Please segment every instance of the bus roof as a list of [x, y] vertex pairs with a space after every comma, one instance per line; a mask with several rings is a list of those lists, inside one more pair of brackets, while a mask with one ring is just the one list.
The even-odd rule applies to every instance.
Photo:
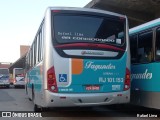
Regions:
[[12, 68], [15, 69], [24, 69], [22, 68]]
[[160, 18], [154, 20], [143, 24], [130, 29], [129, 32], [130, 35], [136, 33], [140, 32], [147, 29], [160, 25]]
[[126, 15], [124, 15], [112, 12], [98, 9], [88, 8], [72, 7], [48, 7], [48, 9], [53, 10], [69, 10], [80, 11], [93, 12], [98, 13], [96, 12], [100, 13], [112, 15], [126, 18]]

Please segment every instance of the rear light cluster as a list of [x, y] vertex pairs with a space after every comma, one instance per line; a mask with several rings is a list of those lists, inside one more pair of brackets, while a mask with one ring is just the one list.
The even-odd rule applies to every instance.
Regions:
[[126, 72], [125, 81], [124, 90], [128, 90], [130, 87], [130, 83], [131, 81], [130, 76], [130, 72], [128, 68], [126, 68]]
[[54, 67], [51, 67], [47, 72], [47, 88], [49, 91], [57, 93], [58, 91], [56, 79]]
[[14, 78], [13, 83], [16, 83], [18, 81], [15, 79]]

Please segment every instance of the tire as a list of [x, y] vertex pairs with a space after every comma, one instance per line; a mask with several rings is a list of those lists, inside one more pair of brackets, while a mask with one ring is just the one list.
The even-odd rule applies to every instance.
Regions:
[[34, 104], [34, 112], [42, 112], [44, 110], [43, 107], [41, 107], [36, 104], [35, 103], [34, 97], [35, 99], [34, 95], [32, 100]]
[[33, 101], [31, 100], [33, 99], [29, 98], [28, 97], [29, 101]]
[[34, 86], [32, 84], [32, 98], [31, 98], [34, 103], [34, 96], [35, 98], [34, 91]]
[[[34, 87], [32, 85], [32, 100], [34, 104], [34, 112], [39, 112], [48, 111], [49, 109], [45, 107], [37, 106], [39, 105], [35, 104], [35, 98]], [[31, 100], [30, 97], [29, 100]]]
[[10, 88], [9, 84], [8, 86], [7, 84], [6, 88]]
[[32, 84], [32, 100], [34, 104], [34, 109], [33, 107], [34, 112], [41, 112], [43, 110], [36, 104], [35, 103], [35, 99], [34, 86]]
[[43, 109], [37, 106], [39, 105], [34, 104], [34, 112], [41, 112], [42, 110]]

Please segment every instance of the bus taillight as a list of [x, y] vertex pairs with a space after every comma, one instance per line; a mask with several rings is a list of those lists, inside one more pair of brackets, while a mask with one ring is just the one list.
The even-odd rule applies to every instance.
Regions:
[[58, 92], [58, 90], [56, 80], [55, 72], [54, 67], [51, 67], [47, 72], [47, 89], [52, 92]]
[[13, 81], [14, 85], [17, 81], [15, 78]]
[[128, 68], [126, 68], [126, 72], [125, 81], [124, 90], [128, 90], [130, 87], [130, 83], [131, 81], [130, 76], [130, 72]]

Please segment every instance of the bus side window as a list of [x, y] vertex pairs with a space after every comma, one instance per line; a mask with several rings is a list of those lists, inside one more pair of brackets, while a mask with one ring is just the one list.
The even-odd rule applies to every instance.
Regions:
[[152, 51], [152, 37], [153, 39], [152, 35], [153, 37], [152, 31], [147, 31], [147, 32], [139, 34], [138, 41], [138, 57], [139, 63], [144, 63], [151, 62], [153, 58]]
[[137, 35], [132, 35], [134, 36], [130, 36], [130, 41], [131, 55], [131, 63], [137, 63]]
[[156, 32], [156, 61], [160, 61], [160, 28], [158, 28]]

